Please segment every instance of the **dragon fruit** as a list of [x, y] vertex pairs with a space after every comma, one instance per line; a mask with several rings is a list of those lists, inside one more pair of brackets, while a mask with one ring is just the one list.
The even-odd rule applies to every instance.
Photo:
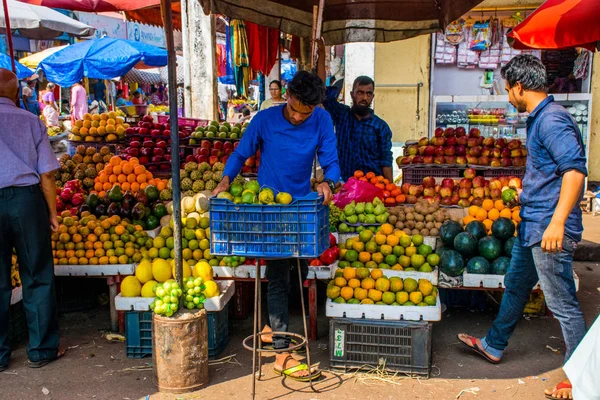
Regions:
[[64, 188], [72, 190], [75, 193], [82, 192], [81, 182], [78, 180], [71, 180], [66, 183], [65, 182]]
[[65, 187], [61, 192], [60, 196], [63, 201], [65, 201], [65, 203], [70, 203], [71, 200], [73, 195], [73, 191], [70, 189]]
[[83, 194], [81, 193], [76, 193], [72, 196], [71, 201], [72, 205], [76, 207], [78, 207], [84, 203], [85, 202], [85, 198]]
[[56, 208], [58, 212], [61, 212], [65, 210], [65, 204], [62, 199], [58, 196], [56, 198]]

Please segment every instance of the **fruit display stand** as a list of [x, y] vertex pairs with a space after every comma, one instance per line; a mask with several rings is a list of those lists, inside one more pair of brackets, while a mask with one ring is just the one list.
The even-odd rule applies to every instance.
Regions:
[[[462, 287], [467, 288], [481, 288], [493, 290], [499, 290], [503, 291], [506, 287], [504, 283], [505, 275], [487, 274], [479, 274], [469, 273], [465, 270], [463, 273], [463, 280]], [[577, 274], [573, 271], [573, 275], [576, 291], [579, 291], [580, 280]], [[539, 281], [534, 287], [533, 291], [541, 290], [541, 285]]]
[[123, 276], [133, 275], [135, 272], [135, 264], [119, 264], [115, 265], [54, 265], [55, 276], [68, 276], [94, 278], [105, 278], [109, 288], [110, 308], [111, 329], [115, 332], [119, 330], [119, 316], [115, 306], [115, 299], [119, 291], [119, 285]]
[[326, 307], [326, 316], [332, 318], [370, 319], [396, 321], [417, 321], [436, 322], [441, 320], [441, 305], [439, 296], [436, 296], [436, 306], [421, 307], [423, 306], [403, 306], [381, 305], [355, 304], [343, 304], [335, 303], [330, 299], [327, 300]]

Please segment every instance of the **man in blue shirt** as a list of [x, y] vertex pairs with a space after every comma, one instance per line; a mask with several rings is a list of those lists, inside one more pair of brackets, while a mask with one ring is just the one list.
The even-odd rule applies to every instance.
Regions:
[[[310, 181], [313, 163], [316, 154], [323, 170], [325, 179], [317, 188], [318, 193], [323, 196], [327, 205], [332, 199], [332, 191], [340, 176], [335, 134], [330, 116], [326, 111], [318, 107], [324, 96], [324, 85], [317, 75], [302, 71], [297, 73], [289, 84], [287, 101], [284, 105], [275, 106], [260, 112], [254, 116], [237, 148], [230, 157], [225, 167], [222, 180], [213, 193], [215, 195], [228, 189], [232, 180], [237, 176], [246, 160], [260, 150], [261, 160], [258, 172], [258, 180], [261, 186], [271, 187], [276, 192], [286, 192], [297, 198], [308, 195], [311, 191]], [[271, 331], [287, 332], [288, 327], [288, 299], [290, 291], [290, 276], [297, 263], [295, 259], [271, 260], [267, 264], [268, 294], [267, 299]], [[276, 356], [275, 370], [279, 374], [286, 375], [293, 379], [305, 379], [310, 375], [314, 378], [320, 377], [320, 371], [309, 371], [307, 364], [302, 364], [292, 358], [288, 351]], [[275, 335], [272, 339], [274, 349], [284, 349], [289, 347], [290, 342], [289, 338]], [[308, 266], [303, 259], [302, 270], [305, 280], [308, 270]]]
[[[579, 205], [583, 195], [584, 183], [587, 172], [584, 148], [578, 127], [564, 107], [555, 103], [553, 97], [547, 95], [547, 80], [546, 69], [539, 59], [531, 55], [521, 55], [512, 59], [502, 70], [502, 75], [505, 80], [510, 102], [521, 112], [528, 112], [526, 145], [528, 153], [523, 188], [519, 198], [522, 207], [520, 215], [522, 220], [512, 252], [511, 264], [504, 280], [506, 288], [498, 315], [485, 337], [480, 339], [464, 334], [459, 334], [459, 340], [492, 363], [499, 363], [509, 339], [522, 315], [531, 290], [539, 280], [549, 309], [560, 323], [566, 347], [565, 360], [569, 358], [586, 333], [586, 327], [577, 298], [572, 266], [574, 250], [582, 235], [582, 214]], [[572, 398], [570, 381], [565, 380], [546, 392], [547, 398]]]
[[[360, 76], [355, 79], [351, 93], [353, 105], [349, 107], [336, 101], [341, 88], [333, 86], [327, 89], [327, 95], [323, 105], [330, 114], [334, 123], [337, 138], [338, 152], [342, 174], [342, 179], [346, 180], [353, 175], [356, 170], [360, 170], [365, 173], [370, 172], [384, 176], [389, 182], [393, 182], [393, 157], [391, 149], [392, 143], [392, 133], [387, 123], [373, 113], [371, 106], [374, 96], [374, 82], [370, 77]], [[319, 60], [325, 60], [325, 51], [321, 41], [319, 41]], [[319, 62], [319, 74], [323, 80], [325, 77], [324, 62]]]

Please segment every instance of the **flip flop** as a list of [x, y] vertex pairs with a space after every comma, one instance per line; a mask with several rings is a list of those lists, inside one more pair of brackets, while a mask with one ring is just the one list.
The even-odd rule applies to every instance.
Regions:
[[41, 368], [61, 358], [65, 355], [66, 351], [63, 349], [59, 349], [55, 358], [45, 360], [35, 361], [28, 360], [27, 365], [31, 368]]
[[470, 349], [474, 351], [483, 357], [489, 362], [493, 364], [499, 364], [501, 360], [495, 360], [491, 358], [487, 355], [483, 349], [482, 349], [477, 345], [476, 338], [469, 336], [467, 337], [470, 339], [472, 346], [470, 346], [462, 340], [461, 340], [460, 336], [457, 336], [457, 337], [461, 343]]
[[282, 371], [280, 371], [274, 368], [274, 372], [278, 375], [287, 377], [293, 380], [301, 382], [306, 382], [313, 381], [321, 377], [322, 372], [319, 370], [315, 371], [309, 376], [302, 376], [302, 377], [291, 375], [296, 372], [309, 370], [308, 364], [303, 363], [293, 367], [291, 367]]
[[554, 387], [553, 393], [551, 394], [545, 394], [545, 396], [546, 398], [552, 400], [561, 399], [563, 398], [552, 397], [552, 394], [553, 394], [562, 389], [572, 389], [572, 384], [564, 382], [561, 382]]

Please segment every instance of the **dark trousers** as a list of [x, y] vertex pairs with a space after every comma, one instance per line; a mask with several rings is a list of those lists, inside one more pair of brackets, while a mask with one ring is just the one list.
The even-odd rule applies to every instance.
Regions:
[[9, 312], [11, 293], [11, 280], [10, 275], [12, 249], [16, 250], [20, 276], [23, 287], [23, 301], [29, 333], [28, 357], [32, 362], [56, 358], [59, 342], [59, 332], [57, 318], [53, 258], [51, 244], [51, 233], [47, 205], [39, 185], [24, 187], [11, 187], [0, 189], [0, 365], [7, 365], [10, 359], [11, 349], [8, 336]]
[[[298, 280], [298, 259], [282, 259], [280, 260], [271, 260], [267, 261], [266, 276], [268, 280], [268, 288], [267, 299], [269, 319], [271, 329], [275, 332], [287, 332], [289, 323], [289, 298], [292, 280]], [[273, 335], [273, 347], [276, 349], [283, 349], [289, 347], [290, 341], [289, 337]], [[308, 264], [307, 260], [300, 260], [302, 276], [302, 281], [304, 281], [308, 274]], [[298, 283], [302, 286], [302, 282]]]

